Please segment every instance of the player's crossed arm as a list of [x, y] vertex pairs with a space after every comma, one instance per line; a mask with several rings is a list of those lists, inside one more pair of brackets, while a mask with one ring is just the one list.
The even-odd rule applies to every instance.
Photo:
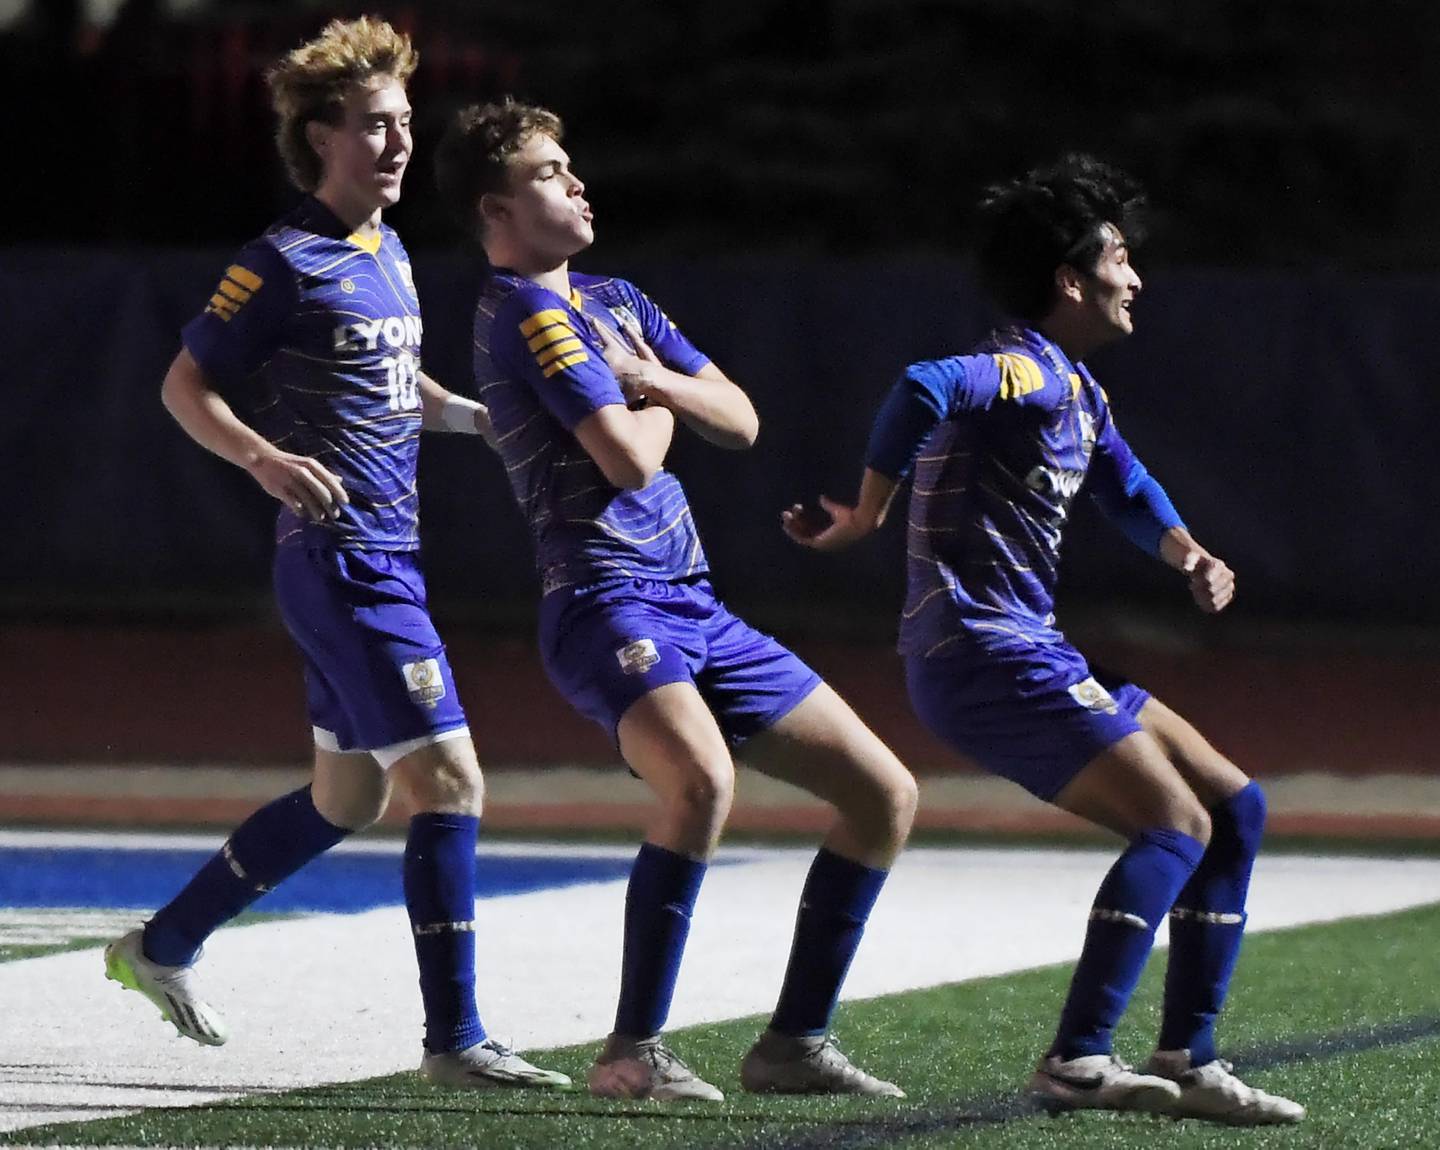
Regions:
[[633, 348], [625, 346], [604, 324], [595, 324], [605, 359], [618, 381], [626, 401], [633, 407], [652, 405], [665, 407], [706, 441], [725, 449], [742, 450], [753, 445], [759, 430], [758, 416], [746, 393], [713, 364], [707, 364], [694, 376], [671, 370], [658, 358], [638, 327], [627, 324], [625, 333]]

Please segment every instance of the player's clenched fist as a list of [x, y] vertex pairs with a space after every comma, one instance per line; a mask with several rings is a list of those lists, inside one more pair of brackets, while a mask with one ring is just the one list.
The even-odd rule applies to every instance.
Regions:
[[1233, 600], [1235, 592], [1235, 577], [1233, 571], [1219, 558], [1203, 553], [1192, 553], [1187, 559], [1182, 569], [1187, 575], [1192, 596], [1199, 607], [1208, 613], [1216, 613], [1222, 610]]
[[316, 522], [338, 518], [341, 506], [350, 502], [340, 478], [312, 458], [276, 450], [261, 456], [249, 468], [251, 474], [266, 492], [306, 519]]

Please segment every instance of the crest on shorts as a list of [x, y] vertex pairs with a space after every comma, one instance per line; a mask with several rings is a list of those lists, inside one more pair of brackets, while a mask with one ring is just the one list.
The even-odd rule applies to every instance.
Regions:
[[407, 663], [402, 666], [402, 671], [410, 696], [417, 702], [433, 709], [446, 694], [446, 689], [437, 659], [431, 658], [417, 662]]
[[1076, 702], [1093, 712], [1113, 715], [1118, 713], [1118, 704], [1108, 692], [1092, 676], [1070, 686], [1068, 692]]
[[653, 640], [647, 638], [634, 641], [616, 650], [615, 655], [624, 674], [631, 675], [644, 674], [661, 660]]

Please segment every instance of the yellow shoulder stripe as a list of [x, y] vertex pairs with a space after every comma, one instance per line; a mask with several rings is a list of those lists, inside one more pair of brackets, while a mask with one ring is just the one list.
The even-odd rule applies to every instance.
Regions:
[[565, 368], [588, 361], [589, 357], [585, 351], [581, 350], [556, 359], [543, 369], [543, 377], [549, 378]]
[[583, 350], [584, 344], [577, 338], [569, 338], [556, 343], [546, 348], [536, 356], [537, 365], [544, 366], [557, 359], [575, 352]]
[[1000, 386], [1000, 399], [1005, 400], [1015, 400], [1039, 390], [1044, 387], [1044, 376], [1038, 364], [1027, 356], [1013, 353], [995, 353], [993, 357], [1001, 373]]
[[233, 280], [243, 288], [251, 292], [259, 289], [263, 283], [263, 278], [239, 264], [228, 267], [225, 274], [229, 279]]
[[545, 309], [534, 314], [520, 324], [519, 329], [522, 336], [530, 337], [543, 327], [556, 323], [567, 322], [567, 315], [562, 309]]
[[1069, 373], [1069, 380], [1071, 385], [1072, 399], [1078, 398], [1080, 392], [1083, 384], [1082, 377], [1077, 373]]
[[563, 340], [575, 338], [575, 331], [567, 322], [558, 322], [542, 328], [527, 341], [528, 348], [533, 352], [537, 352], [546, 347]]

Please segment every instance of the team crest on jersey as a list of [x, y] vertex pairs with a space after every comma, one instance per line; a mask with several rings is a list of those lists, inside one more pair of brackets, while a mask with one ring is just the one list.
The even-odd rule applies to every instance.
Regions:
[[349, 278], [345, 278], [341, 280], [340, 286], [342, 291], [347, 294], [352, 294], [356, 291], [356, 286], [353, 280]]
[[402, 671], [409, 694], [415, 701], [433, 709], [446, 694], [446, 689], [437, 659], [430, 658], [421, 661], [403, 664]]
[[623, 673], [630, 675], [643, 674], [659, 663], [660, 657], [654, 641], [647, 638], [634, 641], [618, 649], [615, 654]]
[[411, 264], [407, 261], [403, 260], [396, 260], [396, 267], [401, 279], [409, 291], [414, 294], [416, 289], [414, 284]]
[[1077, 412], [1080, 425], [1082, 448], [1087, 456], [1092, 452], [1096, 442], [1096, 422], [1094, 417], [1088, 412], [1082, 409]]
[[607, 309], [618, 325], [624, 330], [632, 329], [640, 330], [641, 326], [638, 318], [632, 309], [627, 305], [611, 305]]
[[1118, 704], [1108, 692], [1092, 676], [1070, 686], [1068, 692], [1076, 702], [1093, 712], [1113, 715], [1118, 713]]

